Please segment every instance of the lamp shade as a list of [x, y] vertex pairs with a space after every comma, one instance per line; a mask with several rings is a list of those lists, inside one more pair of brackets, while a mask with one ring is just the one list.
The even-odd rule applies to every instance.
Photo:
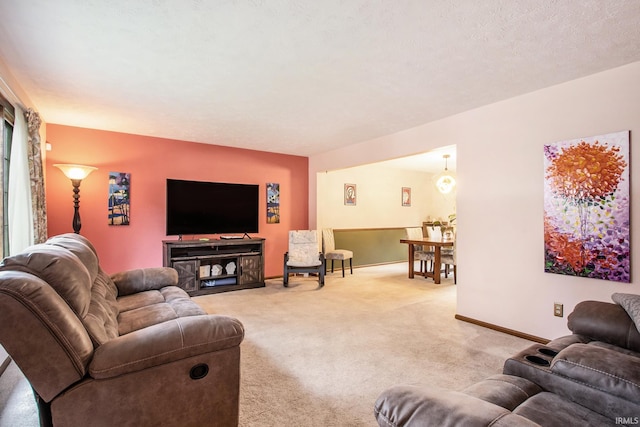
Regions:
[[54, 166], [60, 169], [69, 179], [74, 180], [81, 180], [85, 178], [92, 172], [98, 169], [95, 167], [82, 165], [72, 164], [54, 164]]

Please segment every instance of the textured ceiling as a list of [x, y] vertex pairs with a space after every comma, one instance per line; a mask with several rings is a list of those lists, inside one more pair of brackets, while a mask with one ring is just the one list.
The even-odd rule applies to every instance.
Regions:
[[640, 0], [387, 0], [248, 0], [244, 1], [168, 0], [1, 0], [0, 5], [0, 57], [47, 122], [307, 156], [403, 130], [476, 107], [640, 60]]

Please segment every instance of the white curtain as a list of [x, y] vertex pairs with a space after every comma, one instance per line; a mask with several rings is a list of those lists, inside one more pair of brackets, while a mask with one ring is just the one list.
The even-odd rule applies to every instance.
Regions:
[[9, 241], [9, 250], [11, 256], [34, 244], [33, 215], [31, 196], [30, 174], [28, 160], [28, 129], [24, 114], [20, 108], [16, 106], [14, 128], [12, 142], [9, 172], [8, 201]]

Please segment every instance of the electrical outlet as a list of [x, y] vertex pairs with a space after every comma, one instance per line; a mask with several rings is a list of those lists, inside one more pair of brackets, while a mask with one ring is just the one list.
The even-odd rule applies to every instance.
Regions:
[[563, 317], [563, 304], [561, 303], [556, 303], [558, 302], [554, 303], [554, 316], [561, 317]]

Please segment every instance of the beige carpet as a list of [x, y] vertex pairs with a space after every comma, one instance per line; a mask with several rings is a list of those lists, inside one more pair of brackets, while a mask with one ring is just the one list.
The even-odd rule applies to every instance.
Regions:
[[[340, 273], [329, 274], [324, 288], [318, 290], [316, 278], [291, 277], [290, 288], [283, 288], [281, 279], [267, 281], [267, 287], [198, 297], [194, 299], [209, 312], [235, 316], [245, 324], [246, 336], [242, 344], [240, 423], [241, 427], [374, 426], [373, 405], [380, 392], [393, 384], [405, 383], [453, 389], [460, 389], [490, 375], [501, 371], [503, 362], [510, 355], [528, 346], [530, 342], [454, 319], [456, 290], [450, 277], [438, 286], [423, 278], [407, 279], [405, 263], [384, 266], [360, 268], [343, 279]], [[33, 397], [27, 382], [12, 363], [0, 380], [0, 426], [38, 426]]]
[[450, 277], [438, 285], [422, 278], [407, 279], [406, 263], [357, 269], [343, 279], [340, 273], [329, 274], [323, 289], [317, 287], [317, 278], [291, 277], [289, 288], [283, 288], [281, 279], [269, 280], [264, 288], [198, 297], [196, 301], [211, 313], [226, 314], [239, 318], [245, 326], [246, 336], [242, 345], [240, 426], [377, 426], [373, 414], [374, 402], [382, 390], [394, 384], [405, 383], [453, 389], [460, 389], [492, 374], [501, 372], [503, 360], [531, 344], [527, 341], [454, 319], [456, 288]]

